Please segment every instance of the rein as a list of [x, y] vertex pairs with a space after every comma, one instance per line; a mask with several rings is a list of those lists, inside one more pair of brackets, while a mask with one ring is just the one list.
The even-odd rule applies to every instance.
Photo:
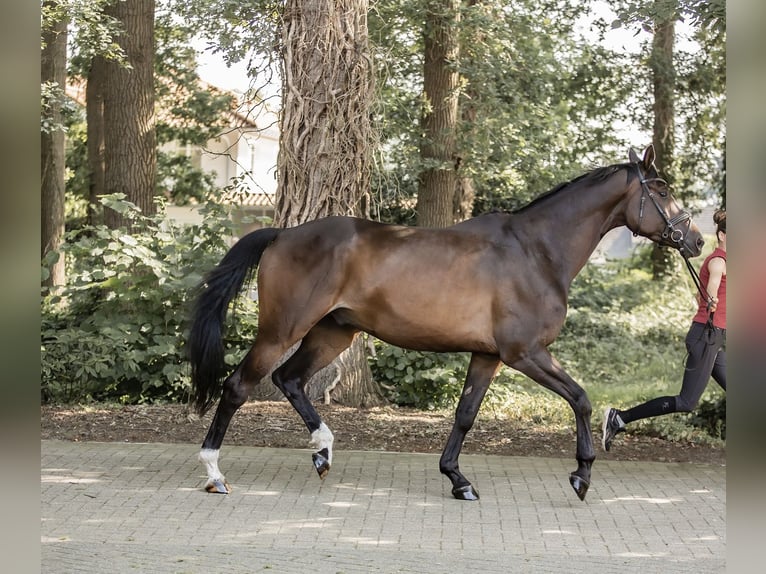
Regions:
[[[714, 332], [715, 328], [714, 323], [714, 312], [710, 312], [710, 308], [713, 302], [713, 298], [702, 284], [699, 275], [696, 270], [687, 258], [683, 258], [700, 295], [706, 302], [706, 307], [709, 312], [705, 326], [706, 330], [707, 343], [712, 344], [714, 337]], [[704, 353], [707, 353], [708, 349], [706, 346]]]
[[[698, 273], [696, 270], [687, 258], [684, 258], [684, 260], [697, 289], [701, 296], [707, 303], [707, 308], [709, 309], [713, 301], [713, 297], [708, 293], [706, 289], [702, 284]], [[713, 313], [710, 313], [710, 317], [709, 322], [712, 322]]]

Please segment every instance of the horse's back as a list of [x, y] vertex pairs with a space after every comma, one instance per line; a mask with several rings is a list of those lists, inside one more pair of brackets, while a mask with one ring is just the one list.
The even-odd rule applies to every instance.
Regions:
[[291, 274], [290, 284], [297, 282], [313, 284], [313, 291], [337, 290], [339, 299], [371, 297], [376, 293], [401, 293], [411, 299], [435, 297], [440, 293], [466, 291], [481, 284], [483, 291], [489, 291], [499, 269], [507, 264], [510, 247], [502, 243], [502, 227], [505, 220], [499, 213], [475, 218], [447, 228], [423, 228], [381, 223], [349, 216], [331, 216], [284, 230], [262, 258], [260, 277], [265, 278]]

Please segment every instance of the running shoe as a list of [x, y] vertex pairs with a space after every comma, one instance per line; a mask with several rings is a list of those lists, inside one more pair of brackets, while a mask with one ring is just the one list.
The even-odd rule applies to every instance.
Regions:
[[612, 442], [616, 435], [625, 430], [625, 424], [620, 417], [617, 410], [608, 406], [604, 412], [604, 419], [602, 429], [602, 445], [605, 451], [609, 451]]

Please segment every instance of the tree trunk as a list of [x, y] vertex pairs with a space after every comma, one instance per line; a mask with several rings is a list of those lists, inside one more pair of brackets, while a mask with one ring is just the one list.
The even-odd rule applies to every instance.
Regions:
[[[654, 103], [653, 108], [654, 121], [653, 126], [653, 143], [656, 154], [656, 163], [665, 178], [672, 184], [674, 177], [674, 109], [675, 71], [673, 61], [673, 53], [675, 32], [673, 19], [655, 23], [652, 48], [651, 63], [653, 74]], [[671, 249], [654, 244], [651, 256], [653, 278], [658, 279], [668, 274], [672, 268]]]
[[[467, 174], [465, 170], [460, 170], [464, 159], [458, 154], [457, 175], [457, 182], [453, 210], [453, 218], [455, 222], [466, 220], [472, 216], [473, 204], [476, 196], [476, 192], [473, 177]], [[477, 108], [482, 97], [479, 87], [473, 82], [469, 82], [464, 92], [465, 97], [458, 102], [461, 126], [461, 130], [465, 133], [471, 130], [476, 123], [477, 113]], [[485, 41], [483, 30], [473, 28], [472, 34], [467, 41], [481, 47]], [[462, 50], [461, 55], [461, 60], [470, 70], [475, 62], [470, 50]], [[468, 0], [467, 4], [469, 8], [473, 9], [479, 4], [479, 0]]]
[[[155, 214], [156, 207], [154, 203], [157, 163], [154, 102], [153, 67], [154, 45], [154, 0], [127, 0], [113, 4], [107, 11], [122, 23], [124, 31], [116, 41], [124, 49], [130, 69], [108, 60], [104, 65], [103, 117], [104, 123], [104, 189], [107, 194], [122, 193], [146, 215]], [[105, 209], [104, 220], [112, 228], [131, 227], [130, 222], [114, 210]]]
[[101, 208], [98, 202], [98, 198], [105, 193], [104, 176], [105, 169], [104, 160], [104, 69], [105, 63], [103, 57], [95, 56], [92, 61], [87, 80], [86, 93], [87, 149], [87, 155], [89, 182], [88, 207], [88, 223], [94, 225], [101, 222]]
[[374, 81], [368, 43], [366, 14], [368, 8], [366, 0], [313, 0], [304, 2], [289, 0], [286, 5], [283, 23], [283, 112], [281, 121], [276, 218], [277, 224], [288, 227], [325, 216], [343, 214], [368, 217], [371, 164], [374, 136], [370, 120]]
[[431, 227], [445, 227], [454, 224], [454, 199], [458, 184], [457, 168], [456, 133], [458, 117], [459, 76], [457, 68], [459, 53], [459, 41], [458, 26], [460, 19], [460, 0], [436, 1], [432, 0], [427, 3], [424, 36], [424, 87], [426, 106], [422, 119], [423, 140], [420, 151], [424, 168], [419, 177], [417, 207], [418, 226]]
[[[330, 215], [368, 216], [371, 169], [375, 139], [370, 119], [374, 80], [368, 42], [367, 18], [368, 0], [288, 0], [285, 7], [282, 32], [283, 64], [283, 112], [281, 118], [281, 142], [277, 164], [278, 182], [275, 222], [278, 226], [289, 227]], [[307, 392], [312, 399], [322, 398], [327, 390], [332, 398], [350, 406], [370, 406], [383, 402], [380, 388], [373, 380], [365, 355], [364, 337], [359, 335], [349, 349], [307, 383]], [[274, 386], [260, 384], [253, 394], [254, 398], [275, 398]]]
[[[67, 20], [63, 19], [55, 23], [50, 30], [44, 30], [42, 39], [45, 45], [41, 54], [41, 82], [57, 86], [58, 95], [49, 102], [47, 122], [51, 128], [41, 132], [41, 259], [50, 252], [60, 250], [65, 230], [65, 136], [61, 111], [66, 85], [66, 72]], [[50, 287], [65, 285], [65, 260], [62, 252], [57, 261], [50, 266], [50, 274], [43, 284]]]

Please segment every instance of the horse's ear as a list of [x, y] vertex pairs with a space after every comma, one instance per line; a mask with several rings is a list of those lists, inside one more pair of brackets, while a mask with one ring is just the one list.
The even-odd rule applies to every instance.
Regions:
[[647, 170], [653, 166], [655, 158], [655, 150], [653, 144], [649, 144], [644, 151], [643, 165]]
[[629, 159], [631, 163], [637, 163], [640, 161], [638, 156], [632, 147], [630, 148], [629, 149]]

